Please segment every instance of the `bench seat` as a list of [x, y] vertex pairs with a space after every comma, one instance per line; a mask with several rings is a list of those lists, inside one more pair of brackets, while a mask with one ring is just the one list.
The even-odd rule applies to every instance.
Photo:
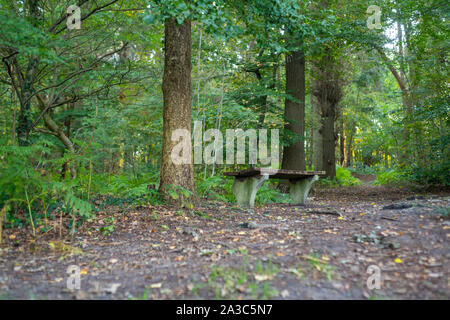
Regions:
[[293, 204], [305, 204], [310, 190], [315, 181], [326, 174], [324, 171], [306, 171], [263, 168], [251, 168], [237, 172], [225, 172], [224, 175], [227, 176], [234, 177], [235, 179], [232, 189], [239, 206], [253, 208], [257, 191], [268, 179], [281, 179], [289, 181], [290, 191], [290, 196]]

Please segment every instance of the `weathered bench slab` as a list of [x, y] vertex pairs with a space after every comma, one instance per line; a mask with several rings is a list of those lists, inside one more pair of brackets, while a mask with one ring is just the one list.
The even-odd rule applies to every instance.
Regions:
[[265, 168], [252, 168], [237, 172], [225, 172], [224, 175], [235, 177], [235, 180], [232, 189], [238, 203], [241, 207], [254, 207], [255, 198], [258, 190], [264, 183], [267, 179], [282, 179], [289, 180], [290, 190], [290, 197], [294, 204], [305, 204], [310, 190], [315, 181], [319, 180], [319, 176], [325, 175], [325, 171], [308, 171], [286, 170], [281, 170]]

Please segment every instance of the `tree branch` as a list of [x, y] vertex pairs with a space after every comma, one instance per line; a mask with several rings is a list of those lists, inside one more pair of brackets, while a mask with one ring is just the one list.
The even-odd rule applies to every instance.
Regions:
[[397, 82], [400, 88], [403, 93], [406, 93], [407, 89], [405, 84], [402, 78], [398, 72], [392, 64], [391, 60], [389, 59], [385, 53], [380, 47], [376, 46], [375, 48], [385, 62], [389, 69], [396, 79]]

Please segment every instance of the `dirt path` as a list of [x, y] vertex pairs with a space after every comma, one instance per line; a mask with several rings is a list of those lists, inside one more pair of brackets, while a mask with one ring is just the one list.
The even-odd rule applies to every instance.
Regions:
[[352, 176], [353, 176], [361, 181], [363, 186], [371, 186], [372, 182], [374, 182], [376, 179], [376, 175], [367, 175], [357, 174], [353, 173]]
[[[293, 299], [449, 299], [450, 221], [441, 216], [449, 211], [449, 193], [414, 195], [401, 189], [365, 186], [361, 187], [317, 190], [307, 207], [275, 204], [257, 208], [253, 211], [242, 210], [222, 203], [210, 203], [191, 212], [164, 207], [127, 208], [107, 207], [98, 213], [96, 221], [85, 225], [72, 243], [55, 240], [58, 236], [50, 233], [36, 241], [23, 237], [15, 230], [6, 230], [7, 243], [0, 250], [0, 298], [7, 299], [203, 299], [226, 298], [237, 299], [258, 298]], [[81, 273], [81, 290], [67, 290], [67, 268], [72, 265], [79, 266]], [[380, 271], [381, 286], [380, 290], [370, 290], [367, 286], [369, 266]], [[109, 237], [98, 230], [109, 225], [111, 216], [115, 219], [114, 230]], [[392, 204], [398, 204], [390, 210], [382, 208]]]

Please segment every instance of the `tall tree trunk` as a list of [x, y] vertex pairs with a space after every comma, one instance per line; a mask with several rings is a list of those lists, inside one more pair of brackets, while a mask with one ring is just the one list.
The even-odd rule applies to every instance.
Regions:
[[322, 128], [323, 168], [326, 172], [328, 178], [335, 178], [336, 174], [336, 168], [335, 145], [336, 145], [335, 132], [334, 123], [335, 125], [335, 105], [329, 102], [324, 102], [321, 104], [322, 110]]
[[340, 155], [339, 162], [341, 166], [343, 166], [345, 158], [345, 129], [344, 124], [343, 113], [341, 112], [340, 118], [339, 137], [339, 145]]
[[[172, 141], [172, 133], [178, 129], [186, 129], [190, 134], [191, 130], [192, 104], [191, 99], [192, 94], [191, 89], [191, 21], [185, 20], [182, 25], [178, 25], [175, 18], [170, 18], [165, 21], [165, 57], [163, 87], [164, 104], [163, 111], [163, 142], [160, 175], [160, 184], [159, 191], [162, 195], [169, 203], [181, 205], [186, 204], [186, 198], [182, 195], [175, 199], [169, 195], [168, 190], [170, 186], [179, 186], [193, 193], [192, 199], [187, 200], [191, 202], [196, 199], [193, 164], [191, 156], [188, 164], [175, 164], [172, 159], [172, 150], [179, 143]], [[192, 149], [190, 137], [188, 144]]]
[[[40, 58], [34, 55], [30, 57], [23, 82], [20, 103], [20, 108], [17, 127], [17, 135], [18, 141], [20, 146], [28, 145], [28, 135], [32, 125], [31, 114], [31, 97], [33, 93], [33, 85]], [[38, 0], [28, 0], [27, 2], [31, 24], [36, 27], [39, 22], [39, 15]]]
[[[310, 110], [308, 119], [309, 129], [309, 140], [307, 156], [307, 165], [310, 169], [313, 167], [314, 149], [315, 129], [315, 120], [313, 106], [311, 102], [310, 104]], [[310, 95], [310, 101], [312, 96], [313, 95]]]
[[352, 149], [354, 132], [354, 128], [352, 128], [350, 132], [346, 135], [345, 144], [345, 155], [344, 160], [343, 167], [349, 167], [352, 161]]
[[[17, 94], [14, 88], [14, 86], [11, 86], [11, 98], [13, 110], [12, 129], [12, 144], [15, 145], [16, 143], [16, 120], [17, 116], [16, 109], [16, 98]], [[13, 69], [12, 71], [13, 66], [11, 64], [11, 74], [13, 73]]]
[[315, 77], [312, 86], [312, 92], [317, 100], [321, 119], [318, 132], [321, 136], [321, 143], [316, 148], [322, 152], [322, 170], [326, 171], [327, 177], [334, 179], [336, 175], [336, 158], [335, 154], [336, 138], [334, 125], [336, 118], [336, 109], [342, 96], [342, 87], [341, 66], [335, 56], [339, 54], [339, 49], [335, 47], [334, 48], [329, 45], [325, 45], [323, 49], [323, 53], [318, 61], [315, 62]]
[[[70, 139], [71, 123], [71, 117], [70, 115], [65, 118], [64, 124], [66, 128], [66, 135], [68, 139]], [[64, 163], [63, 163], [61, 171], [61, 176], [64, 180], [67, 171], [68, 169], [69, 162], [67, 161]], [[68, 102], [66, 111], [72, 110], [74, 105], [73, 103], [69, 103]], [[64, 155], [64, 151], [63, 149], [63, 153]]]
[[313, 121], [313, 131], [314, 129], [313, 138], [313, 157], [312, 159], [315, 170], [324, 170], [323, 161], [323, 155], [322, 128], [322, 124], [320, 106], [317, 100], [313, 94], [310, 95], [311, 107], [311, 113]]
[[[305, 59], [303, 50], [297, 50], [286, 56], [286, 94], [294, 98], [292, 99], [288, 97], [285, 100], [285, 111], [284, 115], [285, 121], [285, 130], [295, 135], [293, 143], [284, 147], [282, 163], [282, 169], [295, 170], [305, 170], [305, 155], [304, 140], [305, 118]], [[301, 41], [298, 45], [302, 45]]]

